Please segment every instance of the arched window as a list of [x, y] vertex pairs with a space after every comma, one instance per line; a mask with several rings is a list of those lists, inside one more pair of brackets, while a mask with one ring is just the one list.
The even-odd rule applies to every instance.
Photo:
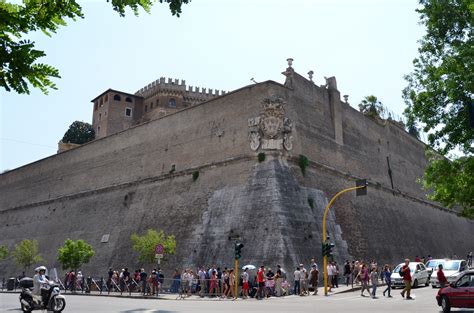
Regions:
[[100, 126], [98, 126], [97, 129], [97, 135], [100, 135]]
[[172, 99], [169, 99], [168, 106], [172, 108], [175, 108], [176, 106], [176, 100], [174, 98], [170, 98]]
[[126, 97], [125, 101], [128, 102], [130, 102], [131, 104], [132, 100], [130, 97]]
[[121, 101], [121, 99], [120, 95], [116, 94], [115, 94], [113, 99], [116, 101]]
[[150, 110], [152, 110], [154, 105], [153, 100], [150, 104]]
[[145, 110], [143, 111], [148, 112], [148, 105], [145, 105]]

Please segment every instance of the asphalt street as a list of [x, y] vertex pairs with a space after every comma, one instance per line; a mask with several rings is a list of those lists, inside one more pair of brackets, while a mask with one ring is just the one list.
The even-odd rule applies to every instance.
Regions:
[[[134, 312], [149, 313], [202, 312], [202, 313], [223, 312], [290, 312], [294, 313], [305, 312], [348, 312], [355, 313], [380, 312], [389, 313], [410, 312], [425, 313], [442, 312], [436, 303], [435, 296], [437, 290], [430, 287], [414, 289], [413, 295], [416, 300], [403, 300], [398, 289], [393, 291], [393, 298], [383, 297], [379, 288], [379, 297], [375, 299], [360, 296], [360, 291], [354, 291], [331, 295], [327, 297], [319, 295], [302, 297], [292, 296], [281, 298], [275, 298], [259, 301], [253, 299], [233, 301], [229, 300], [189, 298], [182, 300], [158, 299], [137, 299], [97, 296], [66, 295], [67, 304], [64, 312], [68, 313], [87, 312], [101, 312], [130, 313]], [[18, 294], [12, 294], [0, 293], [0, 312], [20, 312]], [[465, 310], [453, 309], [453, 312], [474, 313], [474, 310]]]

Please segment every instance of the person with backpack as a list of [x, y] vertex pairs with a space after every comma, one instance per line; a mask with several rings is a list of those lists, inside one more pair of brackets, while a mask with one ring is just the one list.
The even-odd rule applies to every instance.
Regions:
[[405, 297], [405, 293], [407, 294], [406, 299], [409, 300], [414, 299], [410, 296], [411, 288], [411, 282], [412, 280], [410, 272], [409, 263], [409, 259], [405, 259], [405, 263], [402, 267], [399, 272], [403, 279], [405, 286], [405, 287], [400, 294], [401, 294], [403, 298]]

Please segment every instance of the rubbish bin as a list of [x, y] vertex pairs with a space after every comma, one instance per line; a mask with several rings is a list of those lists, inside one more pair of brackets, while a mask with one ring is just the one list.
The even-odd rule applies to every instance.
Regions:
[[7, 291], [11, 291], [14, 290], [15, 280], [15, 278], [9, 278], [7, 281]]

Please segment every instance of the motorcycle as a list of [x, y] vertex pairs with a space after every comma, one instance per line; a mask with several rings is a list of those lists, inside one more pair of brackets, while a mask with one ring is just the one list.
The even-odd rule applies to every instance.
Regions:
[[56, 313], [61, 313], [64, 309], [66, 304], [65, 297], [62, 295], [60, 293], [59, 285], [53, 281], [49, 281], [41, 291], [41, 300], [35, 298], [32, 293], [33, 285], [33, 279], [26, 277], [20, 280], [19, 284], [22, 289], [19, 299], [20, 299], [21, 309], [24, 312], [30, 312], [34, 310], [45, 310], [52, 311]]

